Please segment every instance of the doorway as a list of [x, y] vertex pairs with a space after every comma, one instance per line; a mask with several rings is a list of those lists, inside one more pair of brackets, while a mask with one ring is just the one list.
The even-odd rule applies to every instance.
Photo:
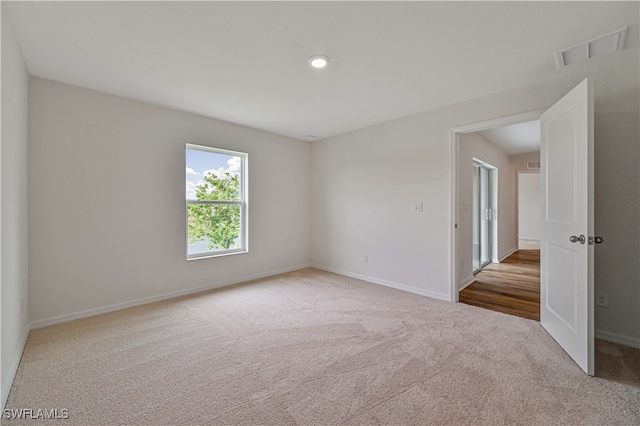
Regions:
[[540, 175], [539, 170], [532, 167], [525, 170], [517, 170], [517, 182], [518, 240], [518, 246], [519, 250], [540, 250]]
[[[540, 122], [535, 120], [529, 122], [514, 124], [463, 134], [459, 137], [459, 162], [462, 166], [459, 174], [460, 204], [470, 203], [472, 208], [469, 216], [463, 206], [459, 226], [459, 242], [462, 253], [460, 270], [462, 276], [470, 276], [459, 289], [459, 301], [474, 306], [535, 320], [540, 319], [540, 204], [539, 173], [540, 155]], [[473, 173], [466, 174], [464, 165], [473, 156]], [[468, 246], [471, 266], [464, 267], [466, 246]], [[522, 247], [521, 241], [527, 241], [526, 247]], [[491, 160], [491, 164], [480, 159]], [[472, 231], [466, 231], [472, 224]]]
[[[464, 201], [460, 201], [460, 193], [467, 190], [460, 186], [460, 173], [462, 168], [471, 167], [460, 163], [460, 136], [464, 134], [484, 131], [500, 127], [530, 122], [539, 120], [544, 110], [538, 110], [529, 112], [459, 127], [451, 129], [452, 169], [452, 177], [453, 189], [452, 206], [454, 225], [452, 231], [452, 273], [452, 281], [450, 287], [452, 301], [458, 302], [461, 289], [473, 282], [474, 276], [468, 277], [464, 268], [471, 273], [472, 267], [467, 267], [465, 261], [467, 250], [472, 251], [460, 243], [460, 233], [469, 232], [459, 226], [469, 210], [469, 206]], [[515, 228], [515, 218], [511, 226], [505, 221], [504, 226], [512, 229], [511, 241], [504, 237], [498, 229], [494, 231], [495, 236], [492, 240], [492, 260], [497, 263], [517, 250], [517, 232]], [[497, 200], [490, 201], [496, 208], [492, 213], [493, 225], [497, 224]], [[463, 235], [463, 239], [471, 236]], [[507, 244], [514, 246], [507, 248]], [[484, 262], [478, 260], [479, 264]]]

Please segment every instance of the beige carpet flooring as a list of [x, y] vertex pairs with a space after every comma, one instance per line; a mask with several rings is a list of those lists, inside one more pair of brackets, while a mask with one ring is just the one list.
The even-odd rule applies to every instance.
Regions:
[[369, 425], [474, 424], [591, 425], [640, 424], [640, 387], [586, 376], [536, 322], [466, 305], [439, 301], [313, 269], [307, 269], [232, 287], [133, 308], [32, 331], [5, 409], [68, 409], [68, 420], [3, 420], [1, 424], [150, 425], [251, 425]]
[[640, 349], [630, 347], [603, 340], [595, 339], [595, 373], [597, 377], [632, 385], [640, 387]]

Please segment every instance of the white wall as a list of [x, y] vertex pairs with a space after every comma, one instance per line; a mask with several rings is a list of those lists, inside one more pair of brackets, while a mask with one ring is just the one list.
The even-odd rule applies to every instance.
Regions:
[[535, 162], [540, 163], [540, 151], [535, 152], [523, 154], [511, 155], [509, 158], [510, 163], [516, 167], [516, 170], [528, 170], [526, 166], [526, 162]]
[[541, 214], [540, 207], [540, 177], [539, 173], [533, 173], [521, 172], [517, 174], [518, 184], [518, 234], [520, 239], [540, 240], [540, 235]]
[[[312, 260], [319, 267], [368, 278], [372, 281], [401, 287], [414, 292], [449, 299], [452, 276], [451, 234], [453, 230], [450, 133], [450, 128], [549, 107], [588, 75], [595, 79], [596, 127], [609, 115], [620, 117], [620, 111], [633, 111], [637, 118], [639, 103], [638, 75], [640, 71], [637, 57], [613, 61], [602, 61], [587, 72], [581, 71], [543, 83], [514, 89], [404, 118], [312, 143]], [[629, 304], [609, 308], [612, 322], [603, 322], [601, 316], [596, 318], [596, 327], [623, 334], [640, 342], [640, 326], [635, 319], [640, 309], [640, 297], [627, 299]], [[604, 262], [600, 250], [596, 250], [596, 268], [600, 280], [606, 279], [610, 286], [618, 287], [618, 278], [640, 280], [637, 273], [627, 271], [628, 265]], [[624, 157], [633, 159], [636, 170], [638, 157], [636, 136], [633, 155], [629, 155], [632, 142], [626, 150], [610, 154], [621, 161], [613, 179], [623, 193], [638, 194], [640, 184], [638, 180], [623, 178], [627, 161]], [[629, 127], [624, 130], [603, 126], [596, 134], [596, 155], [600, 157], [621, 131], [630, 137], [638, 126], [629, 120], [621, 124]], [[634, 237], [634, 244], [621, 244], [613, 237], [609, 251], [634, 259], [635, 265], [640, 257], [638, 240]], [[630, 221], [627, 225], [638, 229], [638, 205], [619, 197], [613, 205], [629, 209]], [[617, 207], [596, 219], [596, 225], [618, 221]], [[596, 182], [600, 181], [609, 172], [596, 157]], [[424, 213], [413, 213], [411, 209], [413, 201], [424, 201]], [[622, 91], [616, 88], [619, 82], [629, 83], [635, 90]], [[369, 253], [369, 263], [362, 263], [362, 253]], [[636, 177], [638, 171], [626, 170]]]
[[[435, 135], [424, 130], [436, 125], [439, 116], [414, 116], [312, 143], [312, 260], [317, 267], [359, 277], [422, 294], [444, 299], [448, 298], [448, 237], [449, 207], [448, 144], [429, 143], [432, 138], [448, 140], [448, 128], [441, 128]], [[424, 202], [424, 211], [419, 213], [412, 211], [414, 202]], [[369, 263], [363, 263], [362, 256], [368, 254]]]
[[[31, 319], [37, 326], [171, 294], [177, 294], [208, 286], [217, 286], [307, 265], [310, 257], [310, 144], [239, 126], [42, 79], [31, 77], [29, 99], [29, 216]], [[187, 262], [185, 250], [185, 146], [186, 142], [249, 153], [249, 253]]]
[[[640, 168], [638, 160], [640, 153], [640, 116], [636, 110], [627, 112], [606, 112], [595, 115], [595, 234], [604, 238], [604, 243], [595, 246], [595, 291], [609, 293], [609, 308], [595, 307], [596, 328], [602, 332], [600, 337], [617, 338], [624, 344], [625, 336], [640, 337], [640, 263], [638, 257], [640, 245], [640, 227], [637, 220], [640, 215]], [[625, 343], [640, 347], [640, 338]]]
[[4, 407], [19, 362], [29, 329], [28, 324], [28, 273], [27, 178], [27, 121], [28, 77], [21, 53], [16, 41], [4, 1], [1, 6], [1, 89], [2, 93], [1, 108], [1, 142], [0, 146], [1, 168], [0, 178], [1, 186], [0, 232], [1, 236], [0, 256], [1, 338], [1, 406]]
[[[497, 246], [497, 260], [502, 260], [517, 249], [516, 214], [515, 204], [516, 206], [514, 175], [514, 168], [509, 162], [509, 156], [479, 133], [473, 132], [459, 135], [459, 166], [458, 171], [459, 203], [459, 226], [458, 230], [459, 240], [459, 266], [458, 283], [459, 287], [469, 284], [473, 278], [472, 251], [473, 211], [472, 207], [473, 187], [473, 169], [472, 164], [474, 158], [490, 164], [497, 169], [497, 206], [497, 214], [493, 215], [492, 226], [497, 226], [497, 240], [492, 240], [493, 247]], [[465, 211], [465, 203], [469, 208]]]

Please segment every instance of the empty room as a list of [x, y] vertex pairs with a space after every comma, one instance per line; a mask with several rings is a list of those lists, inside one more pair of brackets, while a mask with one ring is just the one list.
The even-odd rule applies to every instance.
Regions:
[[[511, 424], [640, 424], [640, 2], [285, 2], [111, 2], [1, 1], [1, 10], [0, 329], [2, 424], [110, 425]], [[533, 276], [537, 286], [526, 317], [494, 305]], [[507, 270], [485, 303], [467, 304], [463, 295], [484, 274]], [[498, 130], [526, 125], [538, 135], [533, 148]], [[537, 266], [519, 270], [512, 260], [527, 258], [533, 250]], [[499, 132], [509, 148], [493, 145]]]

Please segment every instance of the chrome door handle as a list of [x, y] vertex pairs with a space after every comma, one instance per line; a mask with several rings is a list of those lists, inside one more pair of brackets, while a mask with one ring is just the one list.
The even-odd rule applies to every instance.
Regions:
[[574, 236], [572, 236], [568, 239], [573, 243], [580, 242], [581, 244], [585, 244], [585, 236], [583, 235], [578, 236], [580, 237]]

